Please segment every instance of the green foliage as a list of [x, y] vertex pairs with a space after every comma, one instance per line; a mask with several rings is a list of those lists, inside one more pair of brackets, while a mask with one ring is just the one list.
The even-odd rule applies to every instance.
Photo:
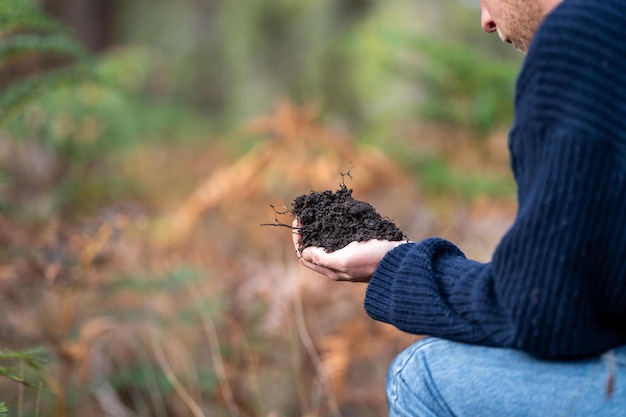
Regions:
[[[19, 63], [26, 57], [36, 57], [49, 59], [53, 57], [57, 60], [61, 59], [65, 62], [74, 63], [80, 63], [88, 60], [88, 54], [84, 49], [63, 26], [47, 16], [31, 1], [7, 0], [0, 5], [0, 69]], [[14, 81], [0, 96], [0, 127], [13, 115], [29, 102], [42, 94], [49, 88], [76, 82], [90, 74], [82, 68], [77, 69], [55, 68], [59, 65], [44, 64], [50, 68], [46, 76], [22, 77]]]
[[[452, 162], [442, 152], [420, 151], [419, 145], [409, 145], [400, 141], [393, 141], [385, 147], [388, 154], [402, 166], [417, 180], [421, 190], [425, 193], [428, 198], [433, 197], [450, 198], [454, 201], [471, 202], [481, 196], [498, 199], [502, 198], [506, 199], [516, 197], [516, 188], [514, 180], [510, 173], [505, 175], [500, 173], [482, 169], [474, 170], [469, 168], [461, 169]], [[479, 143], [470, 149], [462, 150], [473, 153], [478, 157], [476, 163], [486, 156], [480, 154], [481, 147]], [[487, 166], [493, 166], [494, 161], [487, 158], [482, 160]], [[463, 146], [469, 146], [466, 142]]]
[[0, 36], [3, 37], [17, 32], [32, 31], [43, 33], [52, 33], [65, 32], [66, 30], [63, 26], [56, 21], [43, 14], [35, 2], [31, 0], [4, 0], [0, 5]]
[[38, 54], [55, 55], [72, 58], [79, 60], [87, 58], [86, 52], [78, 42], [66, 34], [53, 33], [44, 35], [32, 34], [14, 35], [4, 40], [0, 47], [0, 66], [12, 60], [15, 60], [33, 54]]
[[[7, 126], [10, 133], [27, 139], [36, 138], [43, 138], [49, 146], [63, 153], [77, 162], [93, 160], [102, 156], [106, 152], [132, 143], [140, 127], [135, 124], [136, 120], [133, 116], [134, 104], [119, 91], [109, 88], [106, 84], [95, 82], [85, 82], [76, 84], [72, 71], [66, 74], [57, 72], [40, 76], [30, 81], [28, 87], [44, 89], [48, 92], [28, 106]], [[5, 94], [2, 98], [10, 101], [11, 95]], [[17, 96], [25, 97], [25, 93]], [[54, 88], [49, 87], [54, 83]]]
[[9, 411], [4, 402], [0, 402], [0, 417], [7, 417]]
[[[206, 276], [196, 269], [185, 266], [180, 266], [163, 275], [127, 276], [112, 282], [106, 287], [105, 293], [113, 298], [120, 293], [127, 292], [146, 295], [166, 293], [173, 297], [178, 294], [188, 295], [189, 290], [199, 284]], [[179, 323], [188, 324], [197, 324], [203, 315], [210, 317], [219, 317], [227, 307], [228, 300], [221, 297], [205, 298], [196, 304], [194, 303], [181, 306], [177, 311], [175, 318]], [[147, 318], [156, 319], [145, 312], [126, 311], [122, 312], [123, 318], [143, 319]]]
[[[487, 132], [511, 121], [513, 109], [512, 104], [514, 87], [519, 65], [517, 61], [507, 58], [500, 58], [467, 44], [398, 30], [391, 27], [377, 28], [378, 42], [382, 42], [387, 50], [377, 65], [387, 88], [395, 86], [395, 92], [405, 104], [405, 114], [413, 119], [417, 114], [420, 119], [438, 122], [461, 128], [469, 128], [483, 138]], [[404, 99], [401, 93], [396, 90], [404, 90]], [[398, 109], [402, 101], [396, 101]]]
[[514, 85], [518, 68], [516, 64], [490, 57], [465, 45], [455, 44], [416, 37], [412, 43], [418, 51], [422, 53], [425, 59], [415, 72], [424, 89], [426, 97], [421, 108], [423, 116], [427, 119], [444, 122], [457, 126], [470, 128], [483, 135], [500, 124], [511, 122]]
[[[163, 60], [146, 48], [128, 48], [113, 50], [99, 57], [92, 57], [62, 25], [45, 15], [33, 2], [12, 0], [0, 4], [0, 71], [6, 70], [13, 76], [1, 82], [0, 99], [0, 140], [34, 142], [51, 154], [56, 166], [63, 167], [45, 206], [55, 211], [71, 207], [76, 211], [88, 211], [132, 191], [132, 183], [111, 169], [110, 157], [133, 146], [140, 140], [158, 140], [197, 135], [200, 127], [206, 132], [207, 123], [195, 113], [157, 97], [159, 89], [167, 84], [167, 75], [161, 71]], [[20, 188], [20, 174], [0, 168], [4, 189]], [[1, 210], [13, 210], [8, 202], [0, 202]], [[15, 201], [10, 195], [3, 196], [0, 188], [0, 200]]]
[[[46, 120], [41, 118], [37, 112], [25, 112], [29, 105], [40, 100], [52, 91], [57, 91], [77, 85], [85, 80], [93, 78], [93, 74], [88, 64], [89, 58], [87, 53], [84, 49], [63, 26], [43, 13], [33, 1], [9, 0], [0, 4], [0, 70], [14, 75], [1, 83], [4, 88], [0, 93], [0, 133], [3, 140], [36, 138], [44, 143], [48, 137], [39, 135], [39, 128], [45, 125]], [[4, 182], [10, 182], [11, 176], [8, 172], [1, 172]], [[30, 118], [30, 122], [24, 122], [25, 115]]]
[[54, 71], [34, 77], [24, 79], [13, 84], [0, 95], [0, 127], [9, 123], [30, 103], [39, 98], [52, 89], [59, 89], [76, 84], [76, 80], [86, 77], [87, 71], [81, 67], [77, 67]]
[[[115, 389], [120, 391], [129, 390], [134, 390], [150, 392], [158, 392], [164, 396], [168, 396], [172, 394], [173, 388], [163, 370], [153, 364], [146, 362], [131, 365], [117, 371], [110, 379], [111, 384]], [[217, 386], [217, 378], [215, 374], [212, 370], [202, 369], [197, 370], [198, 383], [197, 387], [203, 393], [213, 394], [216, 390]]]
[[118, 390], [122, 390], [131, 388], [137, 390], [149, 390], [159, 392], [163, 395], [170, 395], [173, 389], [166, 376], [161, 369], [150, 363], [138, 363], [123, 368], [116, 372], [110, 379], [111, 385]]
[[23, 363], [31, 369], [40, 372], [43, 370], [46, 363], [45, 352], [42, 348], [33, 348], [19, 351], [0, 351], [0, 363], [3, 363], [0, 367], [0, 376], [6, 377], [24, 385], [33, 386], [19, 375], [19, 371], [18, 369], [19, 363]]
[[438, 157], [430, 157], [421, 159], [412, 165], [412, 169], [416, 174], [422, 188], [426, 193], [437, 194], [447, 193], [461, 198], [466, 201], [471, 201], [475, 198], [480, 195], [492, 197], [509, 197], [515, 195], [515, 187], [511, 178], [505, 178], [497, 176], [490, 176], [483, 174], [478, 174], [472, 175], [454, 168], [442, 158]]
[[203, 278], [198, 271], [188, 267], [182, 267], [173, 270], [162, 276], [156, 276], [151, 275], [143, 277], [125, 277], [119, 280], [113, 282], [107, 287], [107, 292], [114, 293], [121, 291], [130, 291], [145, 294], [156, 293], [164, 291], [171, 293], [176, 290], [180, 289], [184, 290], [187, 285], [195, 283]]
[[[144, 300], [139, 307], [128, 305], [109, 314], [126, 323], [131, 323], [136, 320], [143, 326], [149, 326], [160, 331], [163, 347], [174, 346], [184, 341], [190, 342], [187, 336], [191, 334], [195, 336], [200, 331], [200, 336], [192, 347], [195, 353], [203, 352], [193, 358], [193, 374], [177, 375], [185, 387], [195, 394], [206, 399], [219, 394], [219, 380], [217, 372], [207, 357], [207, 348], [214, 355], [224, 356], [231, 349], [238, 350], [239, 346], [221, 345], [216, 335], [209, 333], [206, 340], [202, 326], [214, 327], [213, 321], [223, 320], [227, 298], [222, 292], [209, 296], [199, 296], [198, 291], [203, 281], [208, 278], [205, 273], [193, 267], [183, 265], [161, 274], [155, 274], [123, 277], [107, 285], [102, 292], [102, 300], [109, 299], [114, 300], [135, 295]], [[144, 396], [149, 408], [158, 406], [173, 396], [177, 396], [180, 388], [160, 361], [155, 362], [144, 357], [126, 362], [107, 377], [107, 382], [118, 392], [128, 393], [136, 401], [141, 402]], [[175, 306], [168, 314], [158, 310], [146, 308], [144, 297], [159, 297], [166, 296]]]
[[[142, 21], [130, 20], [122, 23], [126, 39], [155, 46], [167, 56], [174, 81], [172, 93], [212, 113], [216, 118], [225, 120], [226, 125], [239, 124], [242, 120], [268, 111], [277, 97], [288, 97], [297, 102], [317, 101], [329, 112], [346, 119], [354, 119], [360, 112], [361, 102], [357, 85], [352, 81], [360, 63], [345, 54], [345, 41], [376, 9], [375, 3], [367, 0], [285, 0], [251, 1], [206, 1], [201, 4], [191, 0], [184, 0], [174, 3], [138, 0], [123, 3], [121, 16], [129, 18], [142, 14]], [[158, 26], [161, 30], [156, 33], [153, 28]]]
[[[501, 42], [495, 39], [485, 48], [487, 39], [478, 26], [478, 8], [461, 5], [457, 0], [442, 0], [435, 5], [429, 0], [400, 0], [392, 2], [376, 2], [369, 0], [280, 0], [227, 2], [208, 0], [200, 4], [192, 0], [182, 0], [176, 4], [138, 0], [122, 4], [122, 37], [131, 41], [153, 45], [169, 57], [168, 63], [172, 76], [172, 93], [211, 113], [213, 117], [230, 125], [268, 111], [277, 97], [287, 97], [296, 102], [316, 102], [326, 116], [358, 128], [381, 122], [390, 123], [408, 118], [423, 117], [474, 129], [481, 133], [510, 120], [510, 98], [518, 61], [496, 51]], [[473, 34], [472, 43], [467, 42], [468, 33]], [[163, 29], [155, 34], [154, 26]], [[142, 15], [141, 22], [132, 17]], [[457, 19], [453, 26], [449, 19]], [[482, 42], [473, 41], [479, 36]]]

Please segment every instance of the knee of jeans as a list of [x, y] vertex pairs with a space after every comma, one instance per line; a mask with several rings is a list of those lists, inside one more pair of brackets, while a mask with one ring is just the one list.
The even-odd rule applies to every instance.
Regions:
[[402, 395], [400, 392], [402, 389], [402, 385], [401, 381], [407, 379], [401, 375], [406, 367], [408, 360], [408, 348], [397, 355], [390, 365], [387, 372], [386, 385], [386, 395], [389, 406], [395, 404]]
[[392, 390], [395, 393], [398, 389], [398, 383], [400, 380], [409, 381], [416, 381], [424, 377], [427, 370], [425, 363], [425, 352], [430, 344], [438, 339], [431, 338], [423, 339], [411, 345], [403, 351], [394, 359], [389, 367], [387, 374], [387, 390], [388, 396]]

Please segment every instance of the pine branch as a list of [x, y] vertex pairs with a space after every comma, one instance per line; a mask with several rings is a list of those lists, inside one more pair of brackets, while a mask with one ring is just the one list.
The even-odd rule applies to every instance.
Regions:
[[0, 361], [12, 360], [16, 360], [25, 362], [29, 367], [37, 371], [41, 371], [45, 365], [46, 361], [44, 356], [45, 350], [39, 346], [35, 348], [27, 349], [19, 351], [10, 351], [4, 352], [0, 351]]
[[37, 387], [23, 379], [16, 374], [9, 368], [4, 367], [0, 367], [0, 376], [3, 376], [28, 387], [36, 389]]
[[[44, 355], [45, 352], [43, 348], [36, 348], [28, 349], [20, 351], [14, 351], [0, 352], [0, 361], [17, 361], [22, 362], [32, 369], [39, 372], [43, 371], [46, 361]], [[39, 388], [24, 379], [12, 368], [4, 366], [0, 366], [0, 376], [3, 376], [23, 385], [36, 389]], [[0, 413], [3, 411], [0, 407]]]

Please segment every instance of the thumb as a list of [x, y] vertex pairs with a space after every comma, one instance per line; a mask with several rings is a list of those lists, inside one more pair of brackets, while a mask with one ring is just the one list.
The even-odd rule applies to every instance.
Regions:
[[321, 247], [308, 247], [303, 250], [302, 251], [301, 255], [303, 259], [314, 264], [319, 265], [323, 265], [323, 260], [326, 254], [325, 250]]

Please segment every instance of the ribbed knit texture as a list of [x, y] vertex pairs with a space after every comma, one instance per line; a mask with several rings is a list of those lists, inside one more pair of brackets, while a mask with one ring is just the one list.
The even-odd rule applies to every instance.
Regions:
[[397, 247], [382, 260], [367, 289], [365, 307], [370, 316], [411, 333], [429, 335], [470, 343], [519, 349], [544, 358], [571, 358], [595, 355], [626, 342], [626, 41], [626, 0], [564, 0], [545, 20], [537, 33], [526, 58], [516, 86], [515, 122], [509, 136], [512, 167], [518, 187], [518, 213], [513, 225], [496, 248], [492, 261], [484, 264], [468, 260], [456, 246], [442, 239], [430, 239]]

